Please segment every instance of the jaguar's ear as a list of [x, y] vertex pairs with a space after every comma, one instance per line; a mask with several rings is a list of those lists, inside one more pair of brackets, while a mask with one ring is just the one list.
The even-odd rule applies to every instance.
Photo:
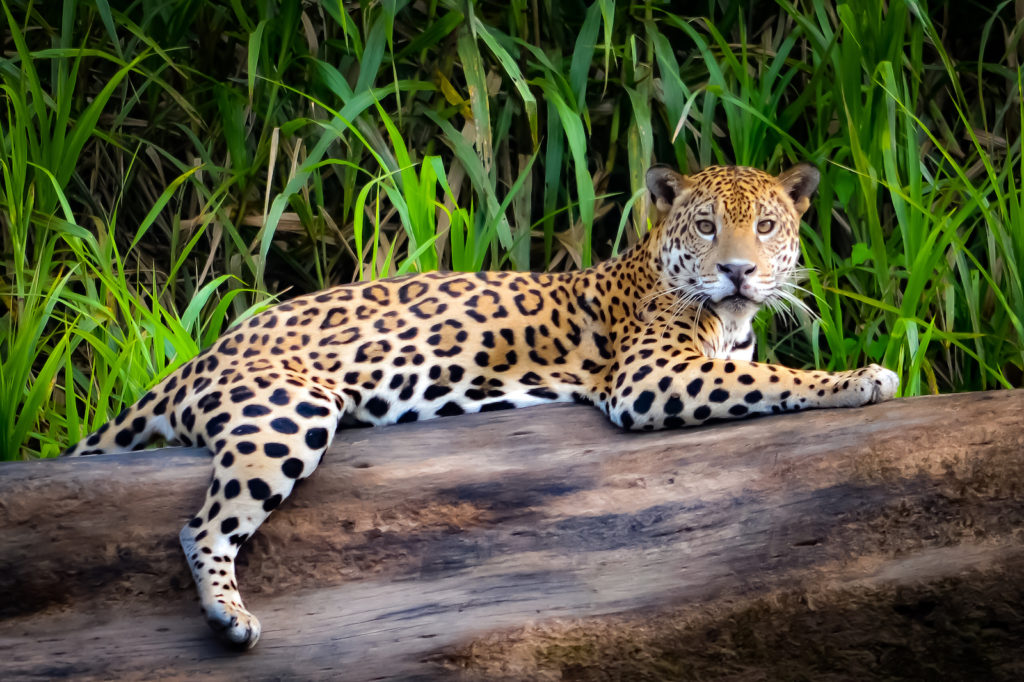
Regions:
[[646, 172], [646, 185], [651, 195], [651, 199], [660, 213], [664, 214], [668, 212], [678, 195], [691, 185], [691, 181], [685, 176], [664, 165], [654, 165]]
[[797, 211], [801, 215], [807, 210], [810, 204], [809, 197], [815, 192], [820, 180], [820, 173], [816, 167], [807, 163], [801, 163], [783, 172], [777, 177], [777, 181], [791, 198]]

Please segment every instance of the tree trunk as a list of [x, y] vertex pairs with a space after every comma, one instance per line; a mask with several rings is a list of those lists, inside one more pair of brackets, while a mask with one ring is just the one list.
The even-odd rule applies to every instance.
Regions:
[[444, 419], [411, 425], [341, 431], [316, 474], [251, 539], [238, 560], [242, 595], [264, 626], [261, 642], [249, 653], [226, 652], [205, 626], [177, 540], [178, 531], [202, 501], [211, 470], [206, 452], [182, 449], [0, 465], [0, 677], [132, 678], [559, 679], [710, 677], [772, 672], [782, 659], [815, 678], [837, 666], [854, 677], [892, 671], [1014, 677], [1024, 673], [1016, 654], [1024, 645], [1024, 390], [906, 399], [860, 409], [820, 411], [648, 434], [623, 434], [591, 408], [562, 405]]

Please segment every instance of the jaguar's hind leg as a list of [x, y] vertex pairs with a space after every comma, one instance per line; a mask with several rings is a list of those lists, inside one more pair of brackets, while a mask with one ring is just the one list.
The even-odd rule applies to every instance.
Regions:
[[260, 622], [244, 606], [236, 582], [235, 559], [240, 547], [291, 492], [296, 481], [312, 474], [335, 433], [342, 405], [317, 388], [300, 388], [292, 383], [279, 380], [269, 385], [262, 397], [254, 395], [241, 410], [243, 420], [223, 426], [225, 431], [207, 439], [214, 454], [214, 471], [205, 501], [199, 512], [181, 531], [180, 539], [198, 590], [201, 606], [210, 626], [232, 644], [242, 648], [252, 648], [260, 637]]

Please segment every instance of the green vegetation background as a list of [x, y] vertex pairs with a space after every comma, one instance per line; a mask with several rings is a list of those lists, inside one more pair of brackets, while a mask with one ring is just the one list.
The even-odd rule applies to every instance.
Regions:
[[878, 361], [900, 373], [904, 395], [1022, 385], [1024, 236], [1020, 19], [1012, 2], [734, 1], [389, 0], [304, 3], [230, 0], [32, 2], [0, 0], [0, 457], [49, 457], [110, 417], [240, 318], [279, 299], [338, 283], [433, 269], [563, 269], [589, 265], [629, 246], [648, 228], [642, 177], [653, 160], [691, 171], [712, 163], [748, 164], [774, 171], [808, 159], [824, 170], [821, 187], [804, 227], [805, 301], [816, 313], [758, 318], [759, 357], [792, 365], [841, 369]]

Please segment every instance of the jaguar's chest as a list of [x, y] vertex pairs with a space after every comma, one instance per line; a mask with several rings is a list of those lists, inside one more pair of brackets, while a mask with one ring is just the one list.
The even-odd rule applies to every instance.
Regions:
[[753, 359], [755, 341], [750, 318], [744, 319], [732, 319], [725, 317], [717, 327], [714, 334], [704, 339], [702, 345], [702, 350], [706, 356], [711, 358], [749, 361]]

